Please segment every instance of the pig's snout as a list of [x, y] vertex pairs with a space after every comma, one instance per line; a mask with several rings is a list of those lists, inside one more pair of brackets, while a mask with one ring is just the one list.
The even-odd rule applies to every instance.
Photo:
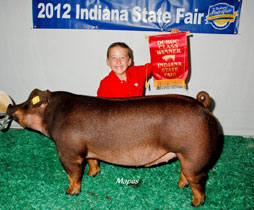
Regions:
[[7, 108], [7, 111], [6, 112], [10, 119], [13, 120], [18, 121], [18, 119], [15, 114], [16, 108], [16, 106], [11, 104], [9, 104]]
[[14, 115], [13, 114], [13, 112], [14, 106], [11, 104], [9, 104], [7, 108], [7, 109], [6, 113], [10, 116]]

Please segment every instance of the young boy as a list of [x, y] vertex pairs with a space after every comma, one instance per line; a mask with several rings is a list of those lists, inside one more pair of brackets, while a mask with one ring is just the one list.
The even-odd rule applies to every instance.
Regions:
[[149, 77], [151, 73], [151, 69], [150, 64], [148, 64], [141, 66], [133, 66], [133, 53], [129, 46], [122, 42], [117, 42], [110, 45], [107, 52], [107, 57], [106, 64], [112, 69], [108, 76], [103, 79], [100, 84], [97, 94], [98, 97], [116, 98], [131, 97], [142, 96], [144, 92], [145, 81]]
[[[107, 57], [106, 64], [111, 68], [111, 72], [101, 82], [97, 92], [98, 97], [114, 98], [133, 97], [142, 96], [144, 93], [145, 81], [150, 77], [151, 73], [151, 64], [149, 63], [142, 66], [133, 66], [133, 53], [129, 46], [122, 42], [117, 42], [110, 45], [107, 52]], [[171, 33], [176, 33], [180, 32], [178, 29], [174, 28], [171, 31]]]

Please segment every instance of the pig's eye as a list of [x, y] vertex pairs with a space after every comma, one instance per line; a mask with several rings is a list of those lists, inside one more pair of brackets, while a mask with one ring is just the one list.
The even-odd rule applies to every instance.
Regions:
[[26, 103], [23, 108], [25, 110], [27, 110], [32, 107], [32, 103]]

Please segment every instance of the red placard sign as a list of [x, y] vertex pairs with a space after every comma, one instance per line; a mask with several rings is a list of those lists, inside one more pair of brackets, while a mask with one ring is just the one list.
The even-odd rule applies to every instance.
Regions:
[[163, 35], [149, 36], [149, 43], [151, 60], [152, 68], [152, 72], [154, 80], [154, 87], [171, 86], [176, 86], [185, 87], [185, 81], [188, 75], [189, 66], [188, 57], [188, 44], [187, 39], [186, 32], [182, 32], [178, 33], [168, 34]]

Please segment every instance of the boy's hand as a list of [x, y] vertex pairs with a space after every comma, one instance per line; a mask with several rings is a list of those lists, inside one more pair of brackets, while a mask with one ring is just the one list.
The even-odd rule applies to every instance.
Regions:
[[171, 33], [177, 33], [182, 32], [180, 30], [176, 28], [172, 28]]

